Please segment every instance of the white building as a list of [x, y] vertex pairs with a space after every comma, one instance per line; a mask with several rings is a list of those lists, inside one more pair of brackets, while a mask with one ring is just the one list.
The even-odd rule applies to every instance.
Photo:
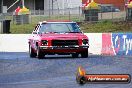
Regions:
[[53, 2], [55, 3], [53, 5], [54, 9], [56, 9], [60, 10], [60, 13], [63, 14], [69, 14], [70, 11], [71, 14], [75, 14], [79, 13], [79, 8], [82, 4], [81, 0], [57, 0]]
[[[65, 13], [65, 11], [62, 12], [62, 8], [64, 11], [64, 9], [73, 8], [78, 8], [79, 10], [79, 5], [80, 7], [82, 3], [81, 0], [24, 0], [25, 6], [31, 10], [31, 11], [40, 10], [47, 11], [48, 10], [52, 11], [56, 10], [60, 10], [61, 13]], [[2, 9], [2, 5], [5, 6], [7, 6], [8, 9], [16, 0], [2, 0], [3, 3], [0, 3], [0, 7], [1, 5], [0, 10], [1, 12]], [[11, 12], [15, 11], [16, 8], [21, 5], [21, 1], [23, 0], [19, 0], [15, 5], [10, 8], [7, 12]], [[72, 13], [74, 13], [73, 10]]]

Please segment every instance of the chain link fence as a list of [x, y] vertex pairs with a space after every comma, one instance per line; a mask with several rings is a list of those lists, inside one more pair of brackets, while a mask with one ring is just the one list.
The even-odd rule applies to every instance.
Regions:
[[[47, 20], [70, 20], [78, 22], [81, 22], [86, 21], [84, 12], [81, 7], [78, 7], [74, 8], [70, 8], [62, 9], [46, 10], [32, 10], [30, 11], [30, 15], [28, 15], [29, 22], [26, 25], [30, 25], [32, 26], [31, 29], [32, 30], [36, 23]], [[110, 9], [108, 10], [104, 10], [100, 9], [98, 12], [98, 21], [96, 22], [106, 21], [104, 20], [117, 21], [125, 21], [126, 19], [126, 11], [124, 8], [123, 10], [117, 9], [113, 10], [112, 7], [110, 11]], [[0, 21], [5, 20], [11, 20], [11, 30], [15, 27], [16, 29], [18, 25], [19, 26], [16, 22], [16, 20], [19, 21], [26, 19], [27, 21], [27, 18], [16, 19], [15, 17], [17, 16], [13, 13], [15, 12], [9, 12], [11, 13], [6, 13], [0, 14]], [[27, 27], [25, 26], [21, 26], [21, 28], [26, 30]], [[24, 25], [26, 24], [22, 23], [24, 22], [20, 23], [20, 25]], [[90, 17], [94, 15], [88, 15]], [[89, 22], [92, 22], [92, 20], [89, 20]], [[121, 7], [119, 8], [123, 8], [125, 7]]]
[[[31, 11], [31, 16], [30, 14], [31, 22], [35, 22], [47, 20], [70, 20], [79, 22], [86, 21], [85, 19], [85, 15], [83, 9], [82, 11], [81, 7], [76, 7], [78, 8], [74, 8], [62, 9], [50, 11], [50, 10], [45, 11], [39, 10]], [[112, 9], [108, 11], [105, 11], [99, 10], [98, 15], [98, 21], [108, 20], [115, 21], [124, 21], [126, 18], [126, 12], [124, 8], [124, 10], [120, 10], [114, 11]], [[89, 17], [92, 16], [94, 15], [89, 15]], [[95, 12], [96, 14], [96, 9]]]
[[[84, 11], [83, 12], [81, 7], [77, 7], [75, 8], [60, 9], [48, 10], [31, 10], [29, 17], [29, 21], [31, 21], [28, 23], [36, 23], [40, 21], [49, 20], [71, 20], [81, 22], [85, 20], [85, 16]], [[124, 21], [126, 17], [126, 13], [125, 9], [123, 10], [119, 10], [115, 11], [117, 10], [114, 11], [112, 8], [111, 10], [105, 11], [99, 10], [98, 15], [98, 21], [106, 20], [119, 21]], [[14, 21], [14, 16], [15, 18], [14, 12], [9, 12], [11, 13], [5, 13], [0, 15], [0, 20], [7, 20], [7, 19], [12, 21], [12, 23], [16, 23]], [[93, 15], [88, 15], [91, 16]], [[20, 20], [22, 19], [17, 19]]]

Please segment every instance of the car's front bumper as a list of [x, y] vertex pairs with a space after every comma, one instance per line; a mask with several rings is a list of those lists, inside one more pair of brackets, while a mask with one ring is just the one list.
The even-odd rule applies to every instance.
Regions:
[[70, 49], [68, 50], [77, 49], [88, 49], [90, 47], [87, 45], [80, 46], [76, 45], [77, 46], [40, 46], [40, 49], [47, 50], [47, 49], [50, 50], [63, 49]]
[[63, 54], [66, 53], [73, 53], [77, 52], [75, 53], [86, 52], [84, 51], [88, 50], [89, 46], [40, 46], [41, 51], [45, 53], [57, 53], [55, 54], [60, 53], [58, 54], [63, 53]]

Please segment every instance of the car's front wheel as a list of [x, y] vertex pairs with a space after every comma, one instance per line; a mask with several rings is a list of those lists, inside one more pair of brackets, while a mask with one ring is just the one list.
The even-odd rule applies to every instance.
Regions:
[[88, 49], [83, 52], [81, 52], [81, 57], [83, 58], [87, 58], [88, 56]]
[[31, 58], [35, 58], [37, 54], [36, 54], [30, 44], [29, 46], [29, 54]]
[[42, 51], [38, 46], [37, 48], [37, 55], [38, 59], [43, 59], [45, 55], [44, 55]]

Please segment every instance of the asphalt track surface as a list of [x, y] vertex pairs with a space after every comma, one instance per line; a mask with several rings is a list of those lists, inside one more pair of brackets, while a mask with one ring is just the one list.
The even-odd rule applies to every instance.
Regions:
[[18, 53], [12, 52], [0, 52], [0, 88], [132, 88], [132, 82], [131, 82], [128, 84], [87, 84], [83, 85], [83, 86], [76, 83], [76, 73], [78, 66], [82, 66], [87, 69], [87, 73], [92, 74], [128, 74], [132, 75], [132, 56], [105, 56], [93, 55], [89, 55], [89, 58], [71, 58], [71, 56], [56, 56], [58, 55], [50, 56], [46, 56], [46, 58], [41, 60], [39, 60], [36, 58], [30, 58], [27, 52], [22, 52]]

